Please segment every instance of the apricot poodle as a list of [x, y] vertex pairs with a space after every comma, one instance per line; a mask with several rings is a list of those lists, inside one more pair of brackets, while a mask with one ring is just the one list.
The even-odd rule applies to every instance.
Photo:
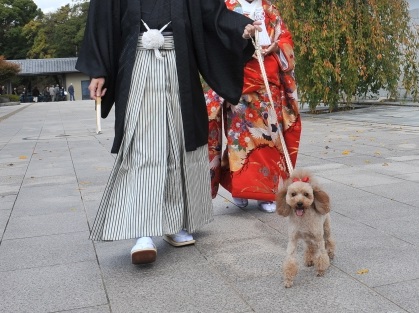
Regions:
[[299, 239], [303, 240], [306, 244], [306, 248], [304, 258], [304, 264], [309, 267], [314, 265], [317, 271], [317, 276], [323, 276], [330, 264], [330, 259], [334, 258], [335, 243], [331, 236], [330, 207], [330, 202], [328, 194], [317, 184], [312, 176], [308, 171], [302, 170], [295, 170], [289, 179], [284, 182], [284, 186], [277, 192], [277, 213], [288, 218], [288, 229], [289, 239], [287, 249], [287, 255], [283, 265], [284, 286], [288, 288], [293, 285], [293, 281], [298, 271], [298, 264], [296, 255], [297, 249], [297, 244]]

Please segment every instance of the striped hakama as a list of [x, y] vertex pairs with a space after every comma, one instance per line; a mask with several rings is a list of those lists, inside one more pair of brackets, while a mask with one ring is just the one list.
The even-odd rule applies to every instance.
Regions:
[[182, 228], [192, 233], [213, 219], [213, 211], [210, 187], [210, 174], [208, 162], [208, 146], [203, 146], [192, 152], [186, 152], [184, 145], [183, 129], [173, 36], [166, 36], [164, 45], [160, 50], [164, 60], [157, 60], [153, 50], [146, 50], [142, 47], [140, 35], [136, 53], [136, 59], [133, 71], [125, 118], [124, 135], [123, 141], [101, 201], [91, 233], [91, 240], [116, 240], [178, 233]]

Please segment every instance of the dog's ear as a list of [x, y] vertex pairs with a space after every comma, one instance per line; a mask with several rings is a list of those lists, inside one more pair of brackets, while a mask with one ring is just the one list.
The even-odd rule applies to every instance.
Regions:
[[287, 188], [288, 187], [284, 186], [278, 192], [276, 196], [276, 212], [280, 215], [286, 217], [290, 215], [292, 209], [291, 208], [286, 202]]
[[330, 199], [327, 193], [318, 187], [313, 188], [314, 203], [314, 207], [319, 213], [323, 215], [329, 213], [330, 211]]

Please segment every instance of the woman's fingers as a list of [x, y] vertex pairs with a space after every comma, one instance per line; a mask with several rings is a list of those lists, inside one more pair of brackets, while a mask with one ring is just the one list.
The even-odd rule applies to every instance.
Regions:
[[269, 55], [269, 54], [277, 52], [279, 49], [277, 42], [274, 42], [274, 43], [270, 45], [267, 49], [263, 49], [262, 52], [263, 55]]
[[262, 29], [260, 26], [262, 22], [260, 21], [256, 21], [252, 24], [250, 24], [246, 25], [242, 36], [245, 39], [249, 39], [252, 37], [254, 37], [256, 31], [262, 31]]

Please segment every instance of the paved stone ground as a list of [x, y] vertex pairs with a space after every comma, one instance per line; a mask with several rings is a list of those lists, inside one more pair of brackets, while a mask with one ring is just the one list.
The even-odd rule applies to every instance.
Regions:
[[103, 134], [96, 135], [92, 101], [79, 102], [42, 103], [0, 108], [0, 312], [56, 312], [91, 313], [118, 312], [278, 312], [297, 313], [392, 312], [419, 312], [419, 107], [371, 106], [353, 111], [311, 116], [303, 113], [303, 133], [298, 165], [313, 171], [333, 199], [332, 228], [337, 244], [336, 257], [324, 278], [315, 277], [314, 269], [302, 266], [292, 289], [284, 289], [280, 269], [286, 247], [286, 223], [282, 217], [258, 211], [254, 200], [245, 210], [234, 206], [228, 193], [222, 190], [214, 202], [216, 219], [196, 235], [196, 246], [173, 248], [157, 237], [158, 261], [152, 265], [134, 266], [130, 264], [129, 251], [135, 241], [130, 240], [95, 244], [88, 240], [88, 234], [114, 159], [109, 152], [113, 134], [113, 118], [103, 120]]

